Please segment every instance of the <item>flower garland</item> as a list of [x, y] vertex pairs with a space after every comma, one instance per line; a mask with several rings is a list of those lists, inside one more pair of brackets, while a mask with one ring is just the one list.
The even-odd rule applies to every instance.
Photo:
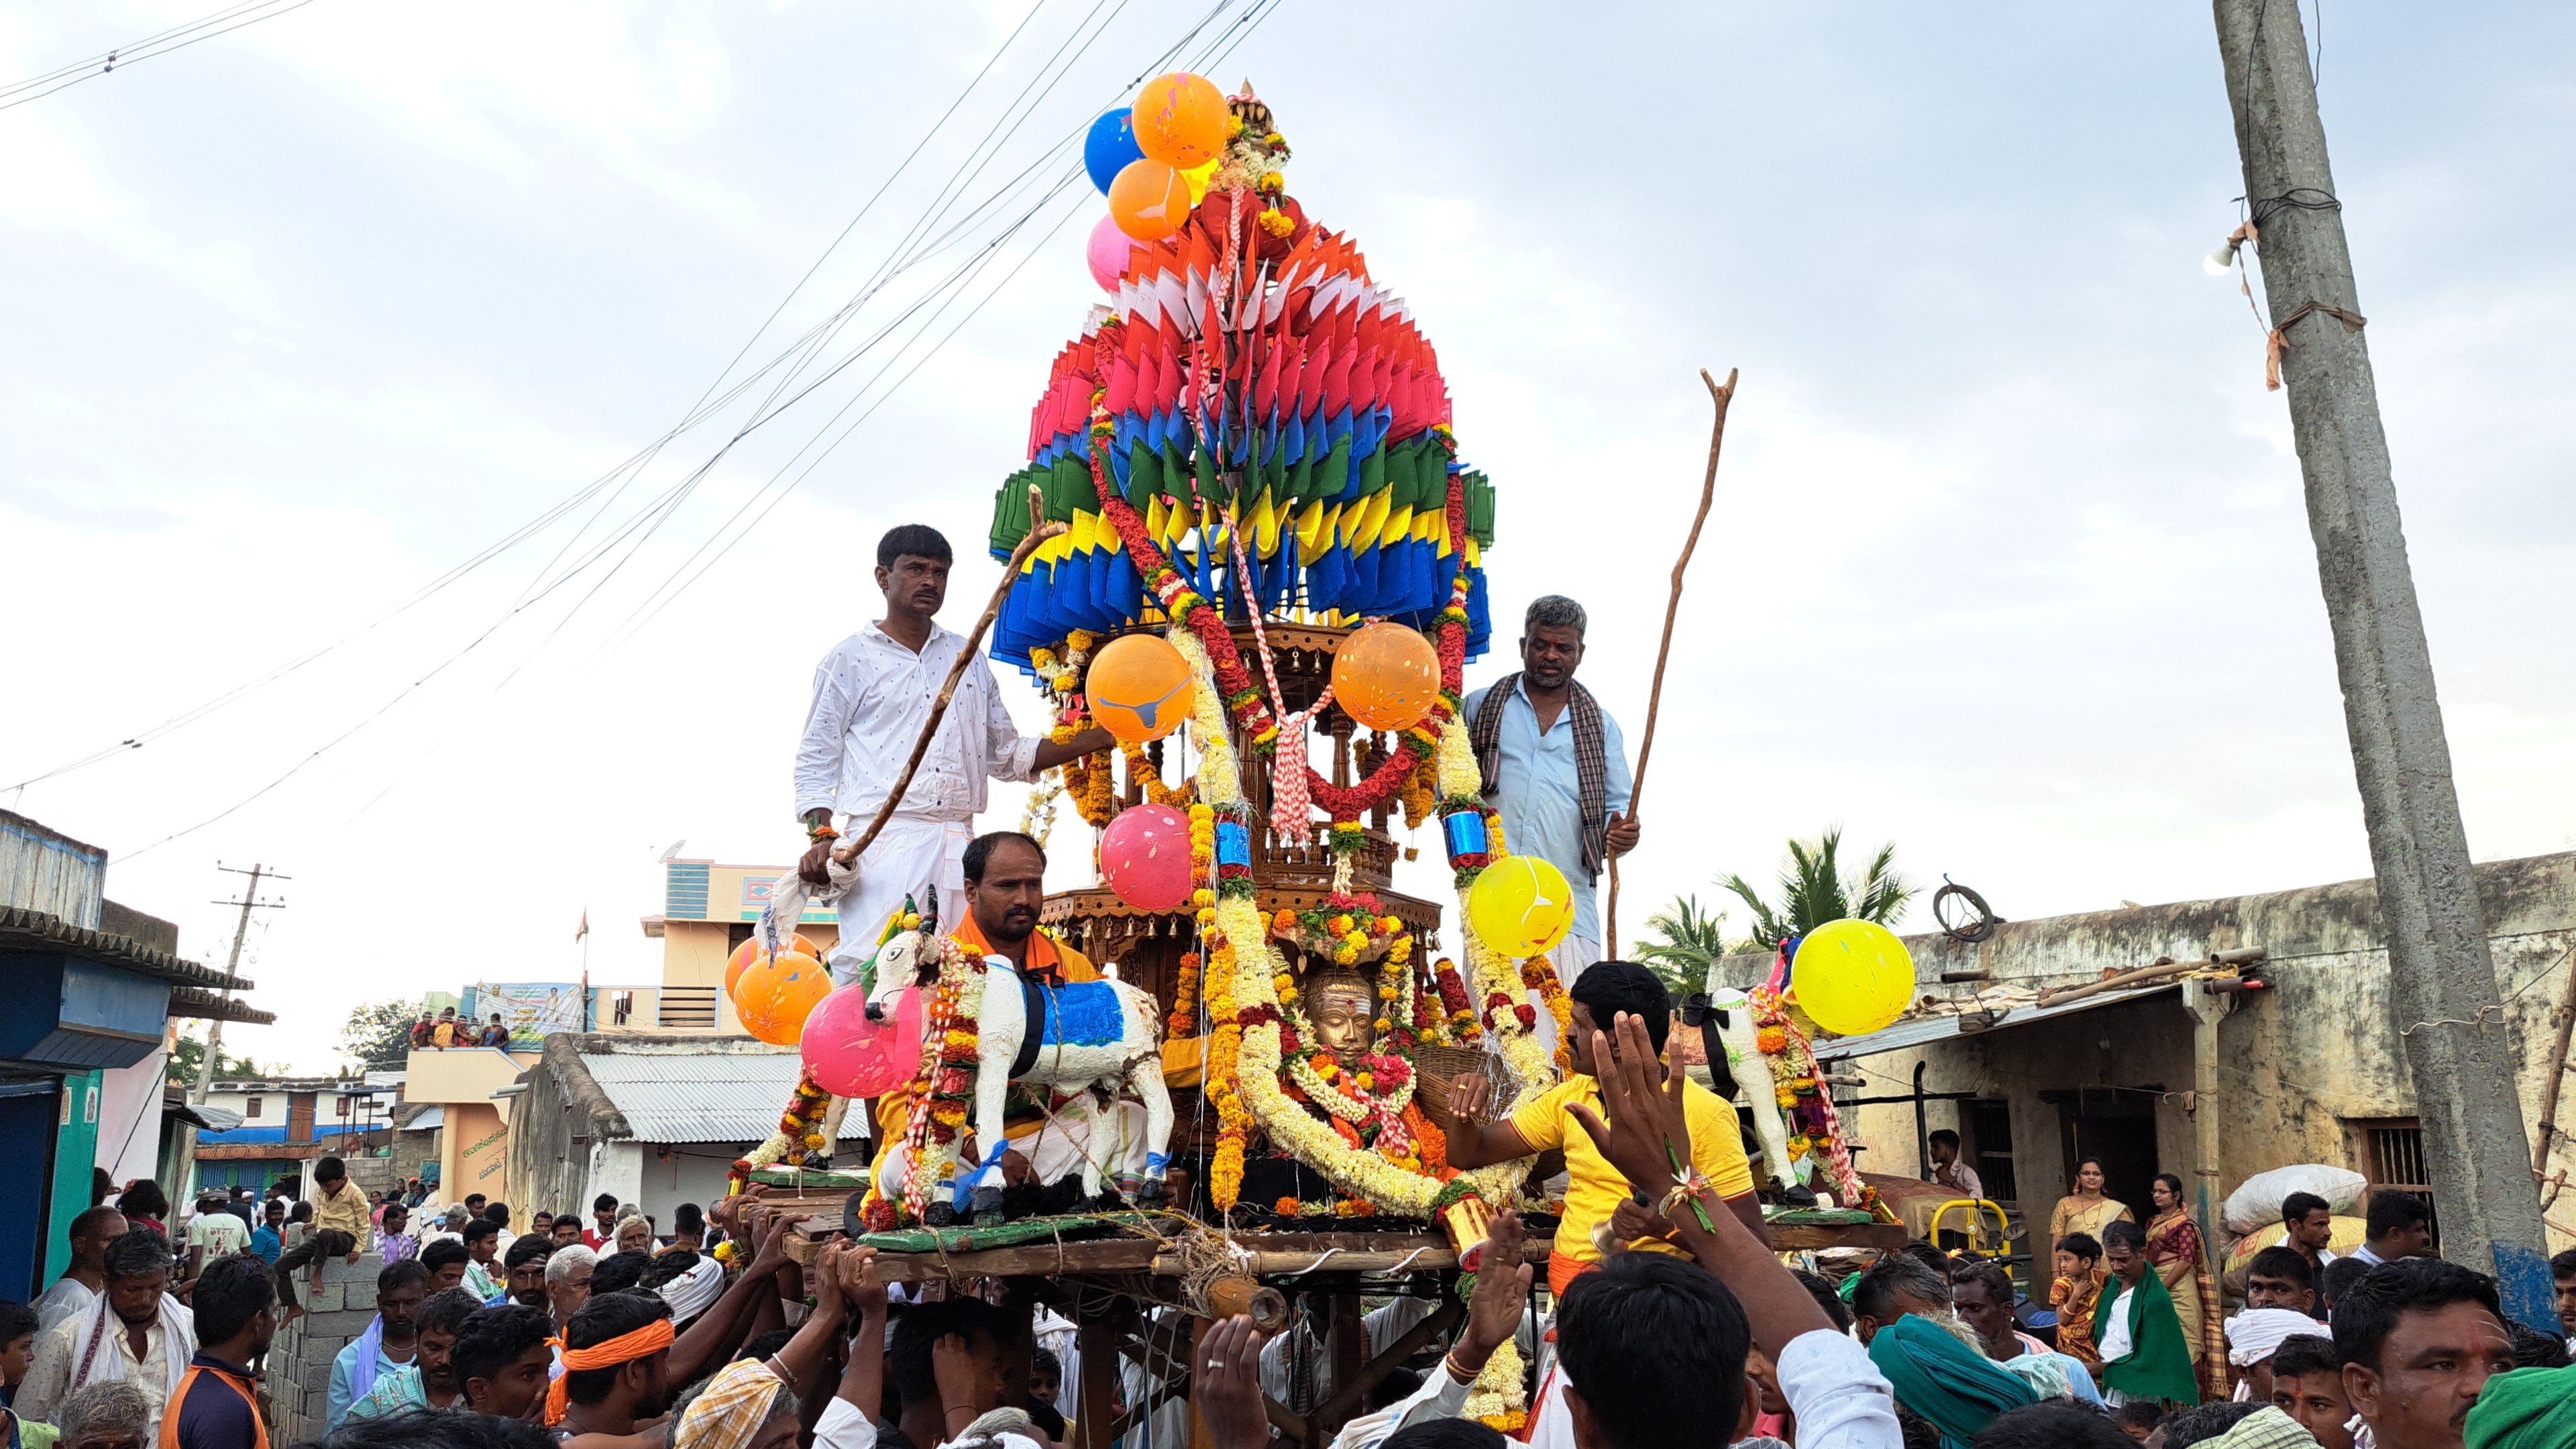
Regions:
[[1521, 965], [1521, 977], [1524, 987], [1536, 992], [1556, 1023], [1558, 1039], [1553, 1061], [1560, 1073], [1571, 1072], [1572, 1002], [1549, 957], [1542, 955], [1526, 959]]
[[973, 1092], [973, 1074], [979, 1063], [979, 1009], [984, 965], [959, 947], [952, 937], [940, 941], [940, 968], [924, 1026], [924, 1068], [913, 1083], [914, 1107], [905, 1138], [910, 1155], [903, 1187], [903, 1210], [918, 1222], [953, 1158]]
[[1412, 939], [1402, 919], [1384, 913], [1374, 893], [1332, 893], [1323, 904], [1300, 911], [1282, 908], [1270, 918], [1272, 937], [1295, 944], [1311, 954], [1325, 956], [1338, 965], [1348, 966], [1385, 959], [1401, 963], [1412, 958]]
[[1167, 1021], [1167, 1039], [1184, 1039], [1197, 1035], [1197, 1001], [1203, 960], [1197, 951], [1184, 952], [1179, 959], [1175, 991], [1175, 1003]]
[[1788, 1146], [1792, 1162], [1816, 1153], [1839, 1203], [1868, 1211], [1886, 1221], [1896, 1220], [1875, 1189], [1860, 1179], [1835, 1107], [1820, 1081], [1822, 1072], [1806, 1036], [1791, 1022], [1786, 1001], [1765, 986], [1748, 992], [1757, 1025], [1756, 1045], [1772, 1075], [1776, 1101], [1792, 1131]]
[[1481, 1034], [1477, 1013], [1455, 961], [1443, 956], [1434, 965], [1432, 975], [1442, 1020], [1441, 1027], [1434, 1038], [1439, 1045], [1465, 1044], [1480, 1040]]
[[1057, 768], [1051, 768], [1040, 773], [1029, 789], [1020, 828], [1021, 832], [1036, 840], [1043, 849], [1051, 836], [1057, 813], [1057, 801], [1064, 792], [1063, 772]]
[[1128, 780], [1132, 783], [1141, 782], [1145, 800], [1154, 804], [1186, 808], [1196, 799], [1195, 781], [1185, 781], [1177, 787], [1165, 785], [1159, 769], [1148, 756], [1143, 743], [1121, 741], [1120, 748], [1126, 762]]

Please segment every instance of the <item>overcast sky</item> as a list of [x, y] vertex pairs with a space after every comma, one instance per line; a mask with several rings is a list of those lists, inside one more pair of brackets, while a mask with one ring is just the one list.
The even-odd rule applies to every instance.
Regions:
[[[981, 540], [1052, 356], [1096, 298], [1081, 247], [1101, 203], [1078, 181], [1006, 240], [945, 312], [935, 287], [1044, 190], [961, 220], [1103, 107], [1206, 13], [1205, 0], [727, 5], [323, 0], [0, 113], [0, 551], [13, 606], [0, 787], [136, 735], [339, 640], [344, 645], [181, 729], [0, 802], [111, 850], [110, 894], [181, 922], [188, 955], [223, 959], [228, 863], [291, 873], [245, 964], [279, 1025], [229, 1036], [260, 1060], [328, 1070], [350, 1006], [483, 980], [573, 980], [585, 910], [594, 983], [655, 981], [661, 853], [783, 863], [800, 849], [787, 776], [814, 660], [877, 612], [865, 567], [885, 526], [931, 521], [961, 546], [948, 622], [962, 626], [996, 575]], [[2313, 884], [2367, 874], [2367, 856], [2290, 434], [2245, 299], [2198, 264], [2234, 223], [2242, 185], [2205, 6], [1545, 6], [1285, 0], [1212, 71], [1227, 88], [1251, 76], [1295, 147], [1289, 188], [1412, 304], [1452, 383], [1461, 448], [1501, 489], [1492, 588], [1504, 640], [1530, 595], [1570, 592], [1594, 618], [1584, 677], [1637, 740], [1670, 559], [1697, 492], [1708, 414], [1696, 368], [1744, 371], [1714, 514], [1686, 600], [1622, 918], [1731, 870], [1766, 878], [1787, 839], [1837, 823], [1932, 885], [1947, 872], [2015, 918]], [[2576, 683], [2567, 667], [2571, 428], [2576, 16], [2562, 6], [2335, 4], [2323, 18], [2322, 99], [2474, 854], [2488, 860], [2576, 847]], [[622, 488], [583, 491], [672, 430], [740, 353], [736, 382], [858, 293], [955, 177], [954, 237], [861, 307], [824, 361], [892, 325], [884, 343], [744, 440], [685, 493], [769, 382], [672, 440]], [[0, 80], [35, 75], [199, 16], [212, 0], [66, 5], [0, 4]], [[568, 513], [381, 625], [365, 627], [574, 498]], [[1058, 877], [1082, 883], [1087, 831], [1059, 826]], [[995, 786], [992, 821], [1017, 821], [1023, 789]], [[1039, 697], [1013, 676], [1006, 691], [1033, 732]]]

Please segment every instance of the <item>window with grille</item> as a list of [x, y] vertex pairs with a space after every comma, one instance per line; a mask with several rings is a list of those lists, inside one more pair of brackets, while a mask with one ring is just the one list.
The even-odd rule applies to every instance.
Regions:
[[2361, 1168], [2374, 1187], [2414, 1193], [2432, 1206], [2431, 1228], [2437, 1253], [2440, 1245], [2438, 1202], [2433, 1186], [2419, 1118], [2359, 1120], [2348, 1124]]
[[2011, 1203], [2019, 1199], [2008, 1102], [2000, 1100], [1980, 1100], [1969, 1103], [1969, 1124], [1976, 1155], [1975, 1166], [1987, 1199]]

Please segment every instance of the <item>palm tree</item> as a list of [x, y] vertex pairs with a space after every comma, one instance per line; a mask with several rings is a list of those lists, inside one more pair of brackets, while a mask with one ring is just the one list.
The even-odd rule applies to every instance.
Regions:
[[1898, 915], [1918, 891], [1893, 870], [1894, 844], [1883, 845], [1858, 880], [1846, 880], [1840, 872], [1837, 860], [1842, 831], [1837, 825], [1812, 842], [1788, 841], [1789, 864], [1779, 877], [1780, 897], [1776, 904], [1764, 901], [1755, 887], [1738, 874], [1724, 877], [1717, 883], [1740, 897], [1751, 908], [1754, 939], [1764, 948], [1774, 948], [1789, 937], [1800, 936], [1829, 921], [1852, 918], [1884, 925]]
[[1634, 957], [1662, 980], [1676, 1005], [1705, 989], [1710, 965], [1732, 949], [1723, 934], [1726, 911], [1703, 912], [1694, 895], [1675, 898], [1667, 907], [1648, 917], [1647, 929], [1656, 934], [1634, 946]]

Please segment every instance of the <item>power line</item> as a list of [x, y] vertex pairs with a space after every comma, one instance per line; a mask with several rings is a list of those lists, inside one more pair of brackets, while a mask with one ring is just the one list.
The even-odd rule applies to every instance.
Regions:
[[[806, 384], [795, 389], [792, 393], [787, 393], [823, 346], [839, 332], [869, 300], [882, 292], [899, 274], [941, 248], [980, 215], [998, 202], [1024, 189], [1051, 155], [1077, 142], [1084, 130], [1088, 129], [1088, 112], [1082, 125], [968, 213], [952, 229], [936, 240], [931, 253], [917, 247], [908, 256], [899, 242], [895, 252], [878, 269], [877, 275], [830, 319], [810, 330], [781, 355], [729, 388], [710, 405], [702, 395], [701, 403], [683, 421], [608, 474], [540, 516], [547, 524], [568, 512], [623, 475], [624, 481], [617, 484], [620, 493], [667, 443], [742, 395], [760, 379], [802, 352], [805, 358], [789, 368], [773, 384], [769, 395], [755, 408], [753, 414], [704, 461], [637, 511], [570, 566], [553, 571], [551, 579], [540, 575], [542, 582], [533, 581], [513, 607], [457, 650], [392, 696], [385, 702], [244, 798], [227, 807], [224, 810], [153, 842], [128, 856], [148, 852], [224, 820], [287, 782], [316, 760], [324, 756], [402, 703], [420, 689], [479, 647], [515, 618], [619, 549], [620, 543], [627, 545], [615, 563], [578, 599], [524, 660], [501, 683], [504, 686], [531, 662], [615, 577], [677, 511], [699, 485], [745, 437], [780, 416], [871, 352], [912, 317], [935, 302], [938, 304], [891, 359], [862, 385], [856, 394], [821, 425], [813, 438], [772, 475], [771, 484], [863, 397], [888, 370], [898, 364], [906, 351], [919, 340], [956, 299], [959, 290], [968, 285], [1014, 236], [1017, 235], [1082, 173], [1077, 156], [1038, 200], [1013, 218], [998, 235], [992, 236], [972, 255], [911, 303], [900, 313]], [[689, 573], [689, 565], [705, 552], [705, 543], [646, 597], [645, 603], [638, 606], [641, 616], [632, 612], [619, 627], [623, 630], [629, 622], [639, 627], [674, 601], [728, 553], [756, 525], [861, 423], [864, 423], [896, 391], [922, 368], [1035, 255], [1034, 247], [926, 353], [827, 446], [743, 528], [733, 533], [733, 536], [718, 551], [705, 565]], [[1221, 62], [1274, 12], [1281, 0], [1247, 0], [1231, 22], [1202, 48], [1191, 63], [1195, 70]], [[1163, 52], [1122, 89], [1131, 92], [1144, 79], [1167, 65], [1201, 35], [1235, 0], [1219, 0], [1177, 41]], [[503, 543], [492, 547], [436, 582], [430, 592], [450, 583], [525, 537], [532, 536], [538, 525], [525, 527]], [[231, 693], [198, 713], [203, 713], [338, 647], [347, 640], [337, 642], [300, 661]], [[935, 205], [933, 211], [906, 231], [906, 239], [919, 238], [926, 222], [936, 224], [934, 219], [955, 204], [954, 188], [943, 186], [944, 202]], [[766, 493], [770, 484], [736, 510], [707, 542], [720, 538], [753, 502]], [[1021, 109], [1021, 102], [1038, 83], [1034, 79], [1023, 87], [1021, 95], [1005, 108], [1005, 115]], [[558, 551], [555, 562], [558, 563], [588, 529], [587, 523]], [[981, 141], [960, 168], [961, 172], [975, 165], [975, 159], [985, 149]], [[83, 762], [109, 757], [123, 750], [124, 745], [109, 747]], [[1100, 12], [1102, 1], [1077, 25], [1076, 35]], [[1045, 91], [1038, 92], [1041, 100], [1063, 78], [1064, 70], [1057, 70], [1056, 81], [1049, 81]], [[1052, 236], [1071, 214], [1058, 218], [1039, 243]], [[1051, 56], [1039, 75], [1054, 67], [1055, 56]], [[1001, 135], [1003, 141], [1016, 132], [1017, 123]], [[813, 274], [812, 268], [796, 286], [800, 289]], [[1074, 53], [1076, 59], [1089, 47], [1090, 40]], [[420, 600], [411, 600], [394, 612], [400, 612]], [[1058, 46], [1057, 56], [1061, 56], [1070, 40]], [[943, 125], [956, 108], [954, 106], [940, 120]], [[1096, 41], [1101, 29], [1092, 29], [1091, 39]], [[738, 353], [735, 363], [729, 363], [726, 372], [729, 373], [742, 354]], [[1015, 39], [1025, 28], [1015, 29], [1011, 38]], [[988, 140], [997, 128], [988, 128]], [[839, 246], [841, 238], [836, 237], [832, 247]], [[602, 512], [614, 502], [602, 503]], [[1122, 8], [1126, 0], [1118, 0]], [[776, 310], [770, 320], [775, 321]], [[748, 352], [749, 344], [742, 350]]]
[[116, 68], [165, 55], [304, 7], [313, 0], [247, 0], [188, 23], [45, 74], [0, 87], [0, 111], [38, 100], [74, 85], [112, 73]]

